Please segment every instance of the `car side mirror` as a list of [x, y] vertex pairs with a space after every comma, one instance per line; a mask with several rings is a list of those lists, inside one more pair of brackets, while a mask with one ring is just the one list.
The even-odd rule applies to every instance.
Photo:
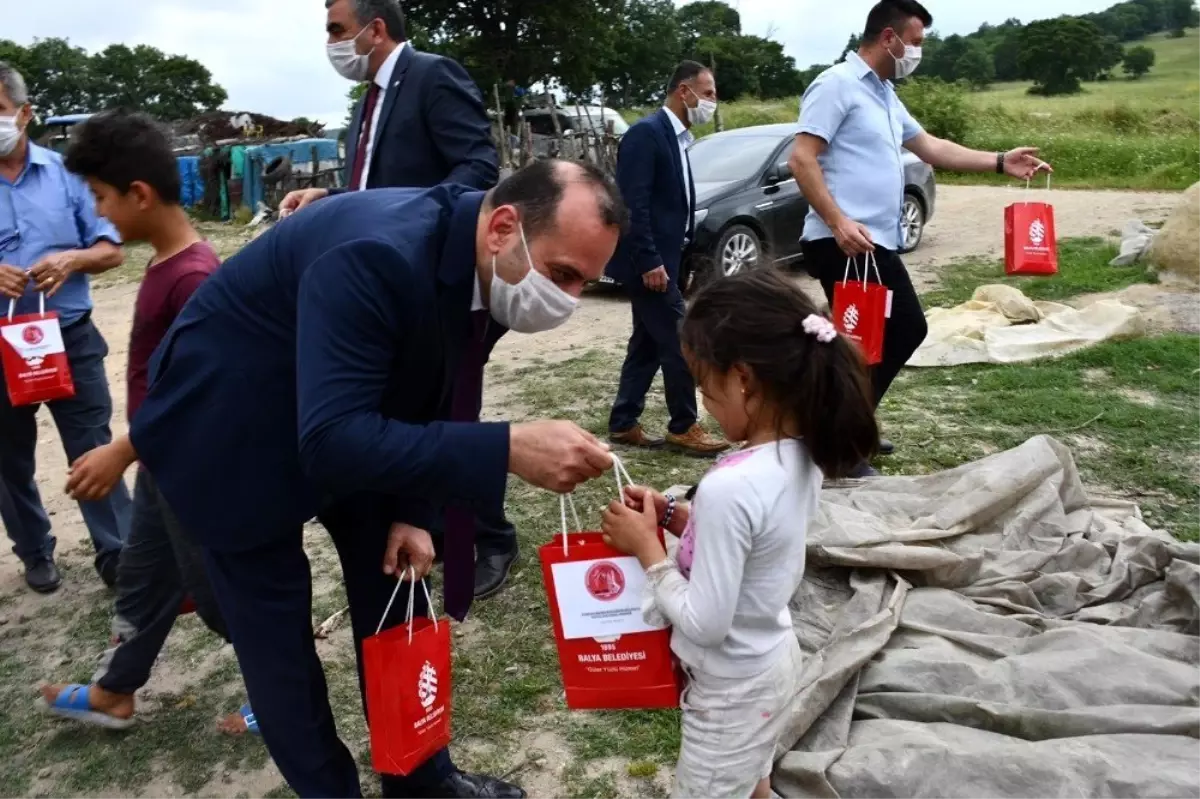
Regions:
[[772, 169], [768, 171], [767, 180], [769, 184], [776, 184], [785, 182], [793, 178], [787, 161], [783, 161], [776, 164]]

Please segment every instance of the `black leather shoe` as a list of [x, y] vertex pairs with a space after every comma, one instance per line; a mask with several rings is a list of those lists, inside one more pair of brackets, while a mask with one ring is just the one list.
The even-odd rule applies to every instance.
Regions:
[[26, 563], [25, 580], [28, 586], [37, 593], [48, 594], [55, 592], [60, 588], [62, 581], [61, 576], [52, 558], [44, 558]]
[[895, 450], [895, 444], [889, 440], [880, 438], [878, 449], [878, 454], [882, 456], [888, 456], [893, 454]]
[[523, 789], [495, 778], [483, 775], [477, 775], [456, 771], [449, 775], [439, 784], [431, 787], [421, 795], [434, 799], [463, 797], [468, 799], [476, 797], [494, 797], [498, 799], [523, 799], [527, 794]]
[[877, 477], [881, 476], [879, 471], [875, 470], [868, 462], [863, 461], [847, 476], [853, 479], [860, 479]]
[[481, 556], [477, 558], [475, 575], [474, 592], [474, 598], [482, 600], [495, 595], [504, 587], [518, 555], [518, 549], [514, 546], [512, 550], [505, 553]]

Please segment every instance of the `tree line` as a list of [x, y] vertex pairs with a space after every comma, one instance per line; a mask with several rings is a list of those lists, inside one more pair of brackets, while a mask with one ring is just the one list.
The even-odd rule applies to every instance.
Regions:
[[[1154, 64], [1154, 51], [1140, 44], [1126, 49], [1125, 44], [1162, 31], [1176, 37], [1184, 37], [1186, 29], [1200, 26], [1200, 13], [1191, 0], [1128, 0], [1100, 12], [1041, 20], [1025, 24], [1011, 18], [998, 25], [985, 24], [972, 34], [942, 37], [932, 33], [926, 38], [919, 75], [949, 82], [963, 82], [978, 90], [996, 82], [1029, 80], [1034, 84], [1030, 93], [1049, 95], [1077, 93], [1085, 81], [1109, 80], [1119, 66], [1132, 79], [1146, 74]], [[815, 65], [804, 71], [802, 78], [806, 84], [829, 65]], [[859, 37], [852, 34], [843, 53], [858, 49]]]

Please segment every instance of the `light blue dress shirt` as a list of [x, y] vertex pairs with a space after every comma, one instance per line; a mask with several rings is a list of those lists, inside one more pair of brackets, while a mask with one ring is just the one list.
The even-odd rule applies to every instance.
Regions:
[[[0, 263], [29, 269], [45, 256], [72, 249], [87, 249], [103, 239], [120, 245], [120, 237], [111, 223], [97, 214], [93, 197], [83, 180], [67, 171], [60, 155], [30, 142], [25, 168], [13, 184], [0, 176]], [[88, 274], [76, 273], [71, 275], [54, 296], [46, 299], [46, 309], [58, 312], [61, 325], [67, 327], [92, 309]], [[25, 294], [16, 304], [16, 314], [36, 313], [39, 307], [38, 294], [32, 282], [27, 285]], [[0, 297], [0, 315], [7, 317], [9, 302]]]
[[[818, 159], [828, 190], [845, 216], [867, 226], [875, 245], [897, 251], [901, 242], [901, 213], [905, 183], [901, 146], [921, 133], [922, 129], [897, 96], [891, 81], [882, 81], [857, 53], [850, 52], [844, 61], [824, 71], [806, 90], [801, 101], [799, 132], [818, 136], [829, 145]], [[811, 207], [805, 221], [803, 239], [809, 241], [832, 237], [832, 231]]]

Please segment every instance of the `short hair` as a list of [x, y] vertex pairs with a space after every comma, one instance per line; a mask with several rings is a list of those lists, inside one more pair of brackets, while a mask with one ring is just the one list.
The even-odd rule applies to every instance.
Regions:
[[120, 110], [112, 110], [96, 114], [75, 127], [63, 160], [68, 170], [82, 177], [96, 179], [125, 194], [134, 182], [142, 182], [152, 187], [165, 204], [179, 204], [181, 197], [181, 180], [177, 163], [168, 137], [162, 128], [147, 115]]
[[525, 232], [531, 237], [555, 228], [559, 208], [568, 183], [584, 183], [594, 190], [602, 224], [607, 227], [617, 227], [622, 235], [628, 230], [629, 214], [616, 183], [605, 172], [595, 165], [587, 162], [548, 158], [534, 161], [502, 181], [492, 192], [491, 207], [512, 205], [520, 211]]
[[876, 41], [886, 29], [890, 28], [898, 33], [907, 25], [910, 19], [918, 18], [927, 29], [933, 26], [933, 19], [928, 10], [917, 0], [881, 0], [869, 12], [862, 37], [863, 42], [871, 43]]
[[672, 74], [667, 85], [667, 94], [671, 94], [676, 91], [681, 84], [688, 81], [693, 80], [705, 72], [711, 71], [710, 68], [698, 62], [689, 60], [683, 60], [676, 68]]
[[11, 101], [16, 105], [24, 105], [29, 102], [27, 86], [22, 74], [14, 67], [3, 61], [0, 61], [0, 86]]
[[[401, 42], [406, 40], [406, 27], [405, 18], [398, 0], [348, 0], [357, 22], [364, 27], [376, 19], [383, 20], [388, 37], [394, 41]], [[339, 0], [326, 0], [325, 5], [327, 9], [334, 5]]]

